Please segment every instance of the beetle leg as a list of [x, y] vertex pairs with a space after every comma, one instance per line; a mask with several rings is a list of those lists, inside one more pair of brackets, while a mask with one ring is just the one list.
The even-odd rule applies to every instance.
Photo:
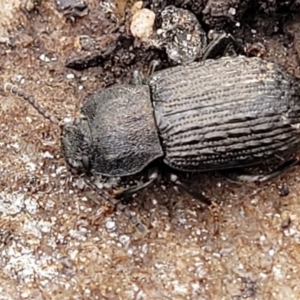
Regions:
[[230, 34], [224, 33], [222, 33], [217, 35], [209, 44], [206, 48], [203, 56], [202, 59], [203, 60], [216, 58], [224, 55], [228, 55], [228, 53], [231, 57], [230, 53], [234, 54], [238, 53], [242, 53], [244, 52], [242, 47], [241, 46], [234, 37]]
[[147, 74], [147, 78], [148, 78], [152, 75], [153, 75], [157, 68], [160, 64], [160, 61], [159, 60], [155, 60], [155, 59], [151, 61], [149, 67], [149, 69]]
[[144, 77], [143, 77], [142, 73], [137, 70], [134, 70], [133, 73], [131, 80], [131, 83], [134, 85], [142, 85], [144, 81]]
[[279, 166], [279, 167], [268, 174], [264, 175], [238, 175], [233, 178], [229, 178], [237, 181], [250, 182], [265, 182], [270, 180], [283, 174], [291, 169], [300, 163], [300, 162], [296, 157], [285, 162]]
[[149, 180], [146, 183], [139, 185], [131, 187], [124, 189], [120, 189], [116, 191], [114, 191], [114, 197], [118, 199], [123, 198], [127, 198], [131, 196], [135, 193], [149, 186], [158, 178], [158, 174], [157, 171], [155, 171], [149, 176]]
[[150, 63], [148, 71], [145, 79], [142, 73], [136, 70], [133, 71], [132, 80], [131, 78], [131, 83], [135, 85], [140, 85], [145, 84], [150, 76], [155, 72], [157, 67], [159, 66], [160, 62], [159, 60], [152, 60]]
[[[144, 235], [147, 233], [147, 227], [129, 210], [127, 206], [122, 204], [121, 201], [112, 197], [105, 191], [101, 189], [94, 183], [90, 180], [86, 178], [84, 178], [86, 184], [92, 188], [94, 190], [102, 197], [118, 210], [124, 214], [127, 217], [134, 227], [136, 227], [139, 232]], [[94, 200], [98, 205], [98, 202]]]
[[214, 226], [213, 233], [214, 236], [218, 235], [220, 231], [220, 209], [219, 205], [215, 202], [213, 201], [209, 207], [209, 209], [213, 218], [214, 222]]
[[172, 182], [177, 186], [182, 189], [193, 197], [200, 200], [202, 202], [207, 205], [211, 205], [212, 203], [208, 198], [203, 195], [203, 194], [191, 189], [191, 188], [184, 183], [180, 181], [177, 175], [173, 174], [171, 174], [170, 178], [171, 182]]
[[180, 181], [177, 175], [173, 174], [172, 173], [170, 178], [172, 182], [180, 188], [182, 188], [182, 189], [193, 197], [199, 200], [208, 206], [214, 221], [214, 224], [213, 235], [218, 235], [220, 230], [220, 209], [219, 205], [215, 202], [210, 200], [201, 193], [197, 192], [189, 187], [185, 184]]

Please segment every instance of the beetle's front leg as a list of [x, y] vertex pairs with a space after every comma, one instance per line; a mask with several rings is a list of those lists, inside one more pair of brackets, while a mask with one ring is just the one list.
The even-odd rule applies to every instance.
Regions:
[[[92, 188], [92, 190], [96, 191], [98, 195], [102, 197], [118, 210], [125, 214], [125, 215], [132, 224], [135, 228], [136, 227], [139, 232], [144, 235], [148, 232], [147, 227], [129, 210], [126, 205], [122, 204], [121, 201], [112, 197], [105, 191], [101, 189], [89, 178], [84, 177], [84, 180], [87, 185]], [[94, 201], [98, 204], [100, 204], [96, 200], [95, 198]]]
[[127, 198], [131, 196], [135, 193], [150, 186], [158, 177], [158, 173], [157, 170], [154, 170], [150, 175], [148, 181], [143, 184], [138, 185], [131, 187], [125, 189], [121, 188], [115, 191], [114, 192], [114, 197], [117, 199], [123, 198]]

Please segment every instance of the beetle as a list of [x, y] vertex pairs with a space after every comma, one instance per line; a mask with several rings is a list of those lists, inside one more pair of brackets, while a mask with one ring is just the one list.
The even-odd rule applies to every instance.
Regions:
[[[300, 147], [300, 82], [279, 65], [253, 57], [238, 56], [236, 57], [224, 57], [214, 60], [210, 59], [183, 66], [178, 66], [155, 72], [143, 84], [138, 80], [131, 84], [115, 85], [95, 93], [87, 99], [81, 110], [83, 118], [64, 124], [43, 110], [34, 99], [23, 91], [8, 83], [4, 88], [26, 99], [45, 117], [54, 123], [61, 126], [61, 148], [67, 164], [74, 173], [90, 176], [96, 173], [110, 177], [125, 177], [139, 173], [157, 159], [173, 169], [186, 172], [201, 172], [240, 168], [257, 165], [267, 161], [280, 160], [280, 167], [269, 174], [256, 176], [242, 176], [238, 179], [254, 181], [266, 181], [280, 174], [298, 163], [294, 155]], [[141, 231], [146, 230], [140, 222], [116, 199], [100, 190], [101, 195], [122, 210]], [[117, 197], [131, 194], [151, 184], [158, 176], [154, 171], [145, 184], [115, 193]], [[187, 188], [174, 174], [172, 180], [175, 184]], [[98, 188], [89, 181], [90, 186]], [[210, 200], [203, 200], [210, 204]]]

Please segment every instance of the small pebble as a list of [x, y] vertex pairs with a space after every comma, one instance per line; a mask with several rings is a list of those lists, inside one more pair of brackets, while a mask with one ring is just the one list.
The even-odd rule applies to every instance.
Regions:
[[291, 222], [290, 214], [289, 211], [283, 211], [281, 214], [281, 228], [284, 229], [288, 228], [290, 226]]
[[281, 227], [282, 229], [286, 229], [291, 224], [291, 220], [290, 217], [288, 217], [281, 222]]
[[228, 12], [229, 14], [234, 15], [236, 14], [236, 9], [233, 7], [231, 7]]
[[155, 20], [155, 16], [154, 12], [148, 9], [145, 8], [138, 11], [133, 15], [132, 20], [130, 27], [131, 32], [134, 37], [141, 39], [147, 39], [151, 36], [153, 32], [153, 28]]
[[109, 220], [111, 221], [107, 221], [105, 225], [107, 229], [108, 230], [112, 231], [113, 230], [116, 228], [116, 222], [114, 221]]
[[290, 192], [289, 187], [285, 184], [284, 184], [280, 186], [279, 189], [279, 195], [283, 197], [288, 195]]
[[66, 75], [66, 78], [69, 79], [74, 79], [75, 75], [71, 73], [70, 73]]
[[20, 74], [18, 74], [17, 76], [16, 74], [16, 79], [19, 83], [23, 84], [25, 81], [24, 77]]
[[39, 57], [40, 60], [45, 62], [49, 62], [52, 60], [44, 54], [41, 54]]

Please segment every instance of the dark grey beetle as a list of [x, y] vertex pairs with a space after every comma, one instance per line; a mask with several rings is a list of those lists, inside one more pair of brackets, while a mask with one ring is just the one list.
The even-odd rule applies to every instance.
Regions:
[[[255, 165], [275, 159], [282, 161], [282, 166], [270, 174], [264, 176], [242, 177], [245, 179], [263, 181], [271, 178], [297, 163], [293, 156], [300, 147], [300, 82], [278, 65], [258, 58], [249, 58], [239, 56], [235, 58], [225, 57], [215, 60], [209, 60], [171, 68], [153, 73], [145, 84], [136, 85], [132, 84], [113, 86], [91, 96], [82, 107], [83, 118], [62, 126], [61, 140], [63, 153], [67, 163], [74, 172], [90, 174], [93, 172], [107, 176], [127, 176], [138, 173], [155, 160], [161, 160], [171, 168], [188, 172], [199, 172], [237, 168]], [[41, 109], [33, 99], [22, 91], [8, 84], [6, 88], [28, 100], [41, 113], [52, 122], [59, 123], [56, 119]], [[131, 192], [143, 188], [154, 180], [154, 175], [147, 184], [132, 189]], [[129, 218], [141, 228], [141, 224], [126, 211]], [[175, 178], [174, 183], [181, 183]]]

